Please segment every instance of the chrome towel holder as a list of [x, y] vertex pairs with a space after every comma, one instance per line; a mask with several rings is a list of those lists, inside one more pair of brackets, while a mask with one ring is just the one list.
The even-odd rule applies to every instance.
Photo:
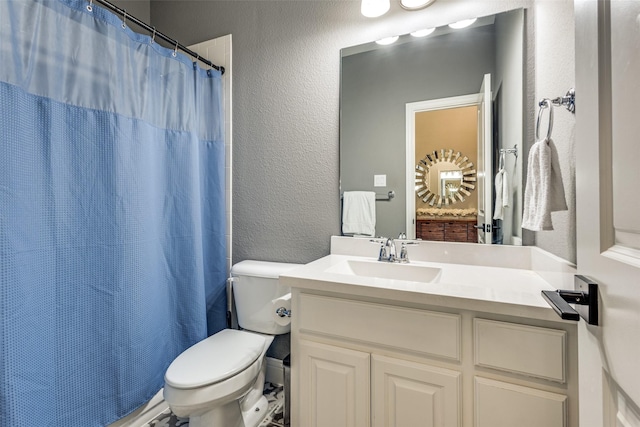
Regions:
[[550, 140], [553, 127], [553, 106], [565, 106], [568, 111], [575, 114], [575, 89], [573, 87], [567, 91], [566, 95], [552, 99], [544, 98], [538, 103], [539, 107], [538, 115], [536, 123], [535, 133], [536, 141], [540, 141], [540, 127], [543, 111], [548, 108], [549, 110], [549, 119], [546, 140]]

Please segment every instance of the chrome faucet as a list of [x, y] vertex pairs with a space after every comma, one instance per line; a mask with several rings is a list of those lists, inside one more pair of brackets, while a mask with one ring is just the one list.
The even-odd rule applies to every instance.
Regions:
[[391, 262], [396, 262], [397, 253], [396, 252], [395, 242], [392, 238], [388, 238], [385, 243], [382, 244], [380, 250], [378, 261]]
[[380, 240], [371, 240], [371, 242], [377, 242], [381, 244], [379, 252], [378, 261], [396, 263], [409, 263], [407, 245], [416, 244], [415, 242], [406, 242], [406, 234], [402, 233], [398, 236], [398, 240], [402, 240], [400, 255], [398, 256], [396, 245], [396, 241], [392, 238], [388, 238]]

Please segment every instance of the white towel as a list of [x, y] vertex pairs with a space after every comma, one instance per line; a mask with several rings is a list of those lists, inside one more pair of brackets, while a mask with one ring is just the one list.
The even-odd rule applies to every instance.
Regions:
[[557, 151], [552, 139], [537, 141], [532, 147], [529, 154], [527, 177], [525, 190], [522, 227], [534, 231], [553, 230], [551, 212], [567, 210], [567, 207]]
[[345, 191], [343, 197], [342, 231], [344, 235], [359, 235], [374, 236], [375, 232], [376, 219], [375, 202], [375, 193], [366, 191]]
[[502, 167], [496, 175], [495, 180], [495, 185], [496, 197], [494, 213], [493, 219], [500, 220], [504, 220], [504, 208], [509, 207], [509, 196], [510, 189], [509, 187], [508, 176], [505, 169]]

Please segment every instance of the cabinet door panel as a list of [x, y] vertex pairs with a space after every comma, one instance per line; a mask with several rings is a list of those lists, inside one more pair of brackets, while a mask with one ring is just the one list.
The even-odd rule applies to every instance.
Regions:
[[475, 377], [475, 427], [565, 427], [567, 423], [567, 396], [503, 382]]
[[454, 427], [460, 425], [460, 373], [455, 371], [377, 355], [372, 355], [372, 386], [373, 422], [371, 426], [378, 427]]
[[314, 427], [357, 427], [370, 426], [370, 354], [366, 353], [302, 340], [300, 347], [300, 412], [303, 426]]
[[474, 323], [474, 359], [476, 365], [513, 372], [524, 375], [565, 383], [566, 379], [566, 346], [567, 335], [566, 331], [475, 318]]

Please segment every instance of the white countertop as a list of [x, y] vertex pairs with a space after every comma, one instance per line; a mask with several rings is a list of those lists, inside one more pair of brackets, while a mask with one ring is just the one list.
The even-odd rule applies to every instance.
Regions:
[[[280, 276], [282, 284], [301, 289], [347, 295], [359, 298], [381, 299], [393, 303], [415, 304], [446, 307], [545, 320], [564, 322], [553, 310], [541, 296], [541, 290], [553, 290], [562, 287], [572, 289], [574, 269], [572, 265], [535, 247], [494, 247], [481, 245], [426, 242], [410, 247], [411, 265], [442, 269], [439, 277], [431, 283], [381, 278], [330, 272], [348, 260], [378, 263], [377, 257], [361, 255], [376, 252], [376, 248], [362, 239], [354, 246], [354, 238], [332, 238], [332, 254], [290, 271]], [[466, 257], [471, 259], [473, 264], [462, 263]], [[352, 239], [340, 243], [337, 239]]]

